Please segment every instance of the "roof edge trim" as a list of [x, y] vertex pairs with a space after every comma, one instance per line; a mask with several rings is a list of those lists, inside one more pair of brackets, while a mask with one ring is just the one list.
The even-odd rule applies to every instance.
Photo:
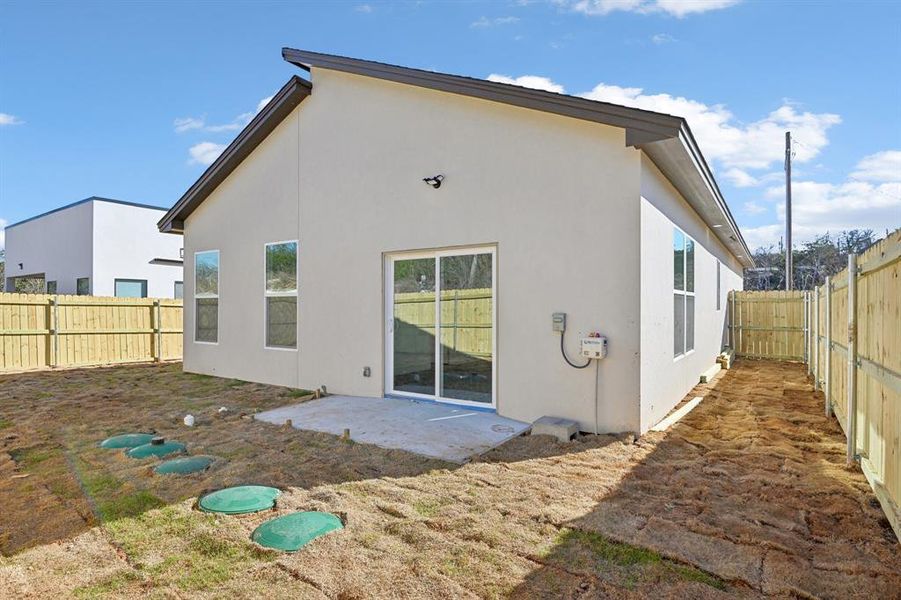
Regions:
[[164, 216], [158, 223], [159, 231], [166, 233], [183, 233], [184, 221], [294, 109], [304, 99], [312, 93], [312, 83], [295, 75], [277, 92], [266, 106], [259, 112]]

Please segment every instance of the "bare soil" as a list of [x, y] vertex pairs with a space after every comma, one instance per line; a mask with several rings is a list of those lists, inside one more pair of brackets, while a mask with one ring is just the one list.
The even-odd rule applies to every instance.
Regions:
[[[275, 427], [246, 418], [253, 412], [298, 401], [284, 388], [183, 374], [179, 365], [146, 365], [0, 377], [0, 499], [0, 597], [205, 597], [416, 598], [420, 597], [709, 598], [733, 596], [901, 598], [901, 551], [861, 472], [844, 467], [844, 439], [836, 423], [822, 416], [822, 397], [811, 390], [801, 364], [743, 361], [688, 395], [706, 399], [670, 431], [642, 436], [585, 436], [564, 444], [545, 436], [523, 436], [462, 467], [398, 451], [345, 442], [334, 436]], [[211, 454], [220, 458], [205, 474], [161, 477], [151, 472], [156, 460], [136, 461], [97, 447], [98, 441], [117, 432], [150, 430], [187, 443], [191, 454]], [[249, 534], [263, 520], [296, 510], [326, 510], [345, 518], [346, 529], [318, 539], [296, 554], [277, 554], [251, 544]], [[276, 510], [248, 516], [214, 516], [194, 510], [194, 499], [205, 490], [251, 481], [283, 488]], [[198, 426], [187, 429], [181, 421], [187, 411], [198, 417]], [[220, 405], [230, 409], [226, 417], [216, 416]]]

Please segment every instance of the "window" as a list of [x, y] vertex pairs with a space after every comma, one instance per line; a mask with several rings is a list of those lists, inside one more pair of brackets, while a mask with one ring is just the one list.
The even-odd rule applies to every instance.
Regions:
[[173, 297], [176, 299], [183, 299], [183, 281], [175, 281], [174, 284], [174, 293]]
[[265, 295], [266, 347], [272, 348], [295, 349], [297, 345], [297, 303], [298, 287], [297, 264], [297, 241], [265, 244]]
[[47, 294], [57, 294], [57, 281], [53, 280], [55, 281], [47, 281], [46, 284], [46, 290]]
[[717, 258], [716, 281], [716, 310], [719, 311], [721, 310], [721, 263]]
[[219, 278], [219, 250], [208, 251], [195, 253], [195, 285], [194, 289], [195, 305], [195, 342], [210, 343], [218, 343]]
[[114, 279], [114, 293], [115, 297], [147, 298], [147, 280], [125, 279]]
[[695, 242], [678, 229], [674, 229], [673, 243], [674, 275], [674, 357], [679, 357], [693, 350], [694, 344], [695, 303], [694, 266]]
[[78, 278], [76, 281], [76, 295], [90, 295], [90, 291], [89, 278], [86, 277], [82, 278]]

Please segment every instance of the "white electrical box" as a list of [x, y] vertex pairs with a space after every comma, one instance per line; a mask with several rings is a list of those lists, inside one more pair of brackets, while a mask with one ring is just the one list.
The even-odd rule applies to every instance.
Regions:
[[602, 359], [606, 357], [607, 353], [607, 338], [599, 335], [600, 334], [592, 334], [588, 337], [581, 338], [581, 355], [586, 358], [591, 359]]

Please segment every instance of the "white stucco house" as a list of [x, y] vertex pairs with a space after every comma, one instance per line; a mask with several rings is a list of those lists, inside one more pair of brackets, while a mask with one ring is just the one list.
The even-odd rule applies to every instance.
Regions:
[[167, 209], [100, 197], [91, 197], [5, 227], [6, 272], [5, 290], [15, 291], [17, 278], [43, 278], [46, 293], [104, 296], [182, 298], [182, 237], [162, 234], [155, 225]]
[[[663, 417], [714, 363], [724, 344], [728, 290], [742, 288], [742, 268], [753, 264], [745, 243], [684, 118], [515, 86], [287, 48], [282, 57], [311, 74], [310, 80], [293, 77], [159, 222], [160, 231], [185, 234], [185, 324], [184, 367], [187, 371], [304, 388], [326, 385], [330, 392], [367, 397], [397, 396], [466, 405], [526, 422], [546, 415], [573, 419], [586, 432], [645, 431]], [[596, 361], [581, 356], [582, 338], [599, 334], [607, 340], [607, 357]]]

